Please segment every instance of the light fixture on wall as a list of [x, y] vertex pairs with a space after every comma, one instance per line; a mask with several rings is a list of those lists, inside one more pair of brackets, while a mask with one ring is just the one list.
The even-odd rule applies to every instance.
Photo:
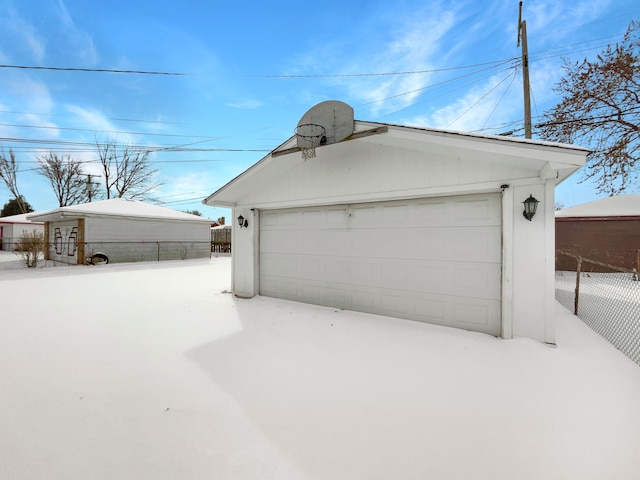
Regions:
[[523, 215], [527, 220], [531, 221], [535, 214], [537, 210], [537, 206], [539, 201], [530, 194], [530, 195], [526, 200], [522, 202], [524, 204], [524, 208]]
[[244, 227], [248, 227], [248, 220], [246, 219], [241, 215], [237, 218], [238, 222], [238, 223], [241, 228]]

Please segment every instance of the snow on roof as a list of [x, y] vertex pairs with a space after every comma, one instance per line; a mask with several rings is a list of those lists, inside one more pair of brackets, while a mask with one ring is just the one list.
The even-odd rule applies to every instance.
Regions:
[[12, 216], [0, 217], [0, 223], [9, 223], [16, 224], [14, 223], [35, 224], [42, 224], [42, 222], [32, 221], [27, 218], [28, 215], [33, 215], [36, 213], [32, 212], [32, 213], [13, 215]]
[[561, 210], [556, 212], [556, 217], [562, 218], [573, 217], [607, 217], [630, 216], [640, 216], [640, 194], [629, 194], [620, 196], [606, 198]]
[[135, 200], [120, 198], [112, 199], [76, 205], [68, 206], [37, 214], [30, 214], [28, 218], [33, 219], [51, 220], [55, 218], [64, 217], [103, 216], [115, 216], [120, 217], [143, 218], [204, 222], [211, 223], [212, 220], [204, 217], [177, 211], [172, 209]]

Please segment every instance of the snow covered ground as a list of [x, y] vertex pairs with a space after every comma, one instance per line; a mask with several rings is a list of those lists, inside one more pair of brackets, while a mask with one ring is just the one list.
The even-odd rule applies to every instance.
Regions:
[[[640, 281], [634, 281], [632, 275], [628, 273], [589, 273], [581, 273], [578, 315], [580, 319], [640, 366]], [[576, 272], [556, 272], [555, 282], [556, 292], [556, 299], [567, 308], [574, 312], [576, 280]]]
[[640, 467], [640, 368], [557, 303], [557, 349], [528, 339], [506, 340], [427, 324], [258, 297], [245, 301], [229, 295], [230, 257], [199, 260], [1, 271], [0, 278], [0, 476], [3, 480], [224, 479], [546, 479], [638, 479]]

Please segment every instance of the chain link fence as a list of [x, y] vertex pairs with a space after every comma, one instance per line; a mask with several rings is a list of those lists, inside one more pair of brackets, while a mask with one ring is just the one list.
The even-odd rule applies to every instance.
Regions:
[[18, 268], [27, 252], [31, 253], [37, 257], [42, 267], [45, 256], [44, 252], [48, 252], [46, 265], [61, 264], [71, 265], [84, 264], [109, 263], [126, 263], [171, 260], [184, 260], [200, 258], [209, 258], [215, 250], [213, 241], [168, 241], [86, 242], [82, 244], [73, 239], [65, 242], [44, 243], [40, 240], [38, 245], [32, 245], [27, 249], [18, 242], [4, 242], [2, 251], [3, 269], [9, 269], [11, 260], [15, 260]]
[[141, 241], [139, 242], [86, 242], [84, 248], [84, 254], [87, 259], [97, 254], [105, 255], [108, 259], [109, 263], [123, 263], [153, 261], [174, 260], [181, 260], [210, 257], [212, 248], [211, 242], [167, 241]]
[[[555, 284], [556, 298], [559, 302], [572, 311], [585, 323], [635, 362], [640, 365], [640, 277], [637, 270], [631, 270], [603, 263], [564, 251], [558, 251], [556, 255], [562, 255], [574, 260], [575, 270], [556, 271], [556, 280]], [[567, 265], [566, 261], [562, 264]]]

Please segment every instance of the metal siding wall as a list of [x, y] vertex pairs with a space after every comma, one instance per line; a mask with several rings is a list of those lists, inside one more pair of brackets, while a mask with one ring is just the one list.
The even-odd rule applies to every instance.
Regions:
[[127, 262], [193, 258], [203, 258], [210, 255], [210, 224], [203, 222], [183, 222], [139, 219], [103, 218], [86, 218], [86, 229], [87, 255], [98, 252], [105, 253], [109, 258], [110, 262]]

